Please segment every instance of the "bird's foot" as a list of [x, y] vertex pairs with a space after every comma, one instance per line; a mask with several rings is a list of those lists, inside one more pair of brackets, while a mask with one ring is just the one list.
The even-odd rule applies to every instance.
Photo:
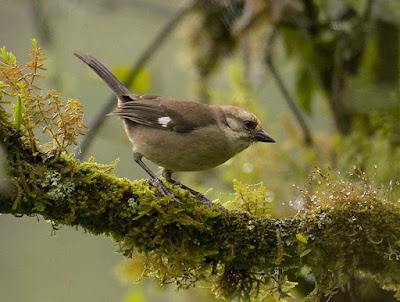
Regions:
[[[215, 205], [215, 203], [214, 203], [208, 199], [201, 193], [191, 188], [184, 185], [177, 181], [173, 180], [170, 181], [170, 182], [181, 187], [183, 189], [188, 191], [192, 194], [195, 199], [204, 204], [207, 206], [211, 207]], [[224, 208], [219, 204], [217, 204], [218, 207], [221, 211], [226, 212], [226, 209]]]
[[211, 206], [209, 207], [216, 205], [213, 202], [208, 199], [202, 194], [193, 194], [193, 192], [191, 192], [191, 193], [196, 200], [208, 206]]
[[191, 189], [189, 190], [196, 200], [197, 200], [207, 206], [211, 207], [217, 205], [217, 206], [222, 212], [226, 213], [227, 211], [221, 204], [215, 203], [206, 198], [203, 194], [194, 190]]
[[168, 189], [162, 182], [160, 179], [156, 178], [150, 178], [148, 181], [149, 184], [153, 186], [157, 187], [161, 195], [165, 197], [173, 195], [172, 196], [172, 200], [179, 204], [182, 204], [182, 202], [177, 198], [175, 194]]

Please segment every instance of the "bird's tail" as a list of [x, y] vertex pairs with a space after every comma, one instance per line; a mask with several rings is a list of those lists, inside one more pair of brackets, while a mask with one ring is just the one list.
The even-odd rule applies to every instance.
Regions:
[[111, 71], [103, 64], [91, 55], [75, 52], [74, 55], [83, 61], [99, 75], [113, 91], [118, 97], [124, 95], [126, 95], [130, 93], [127, 87], [121, 83]]

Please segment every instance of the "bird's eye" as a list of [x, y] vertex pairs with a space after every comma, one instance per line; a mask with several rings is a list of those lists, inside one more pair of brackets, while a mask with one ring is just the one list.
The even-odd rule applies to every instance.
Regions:
[[248, 120], [246, 120], [242, 123], [244, 124], [244, 128], [247, 130], [250, 130], [255, 129], [256, 125], [256, 123], [252, 121]]

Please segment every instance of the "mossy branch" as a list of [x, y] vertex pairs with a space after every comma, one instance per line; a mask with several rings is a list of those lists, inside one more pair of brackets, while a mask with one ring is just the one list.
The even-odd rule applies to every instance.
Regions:
[[22, 215], [41, 215], [59, 225], [79, 226], [91, 233], [108, 235], [121, 245], [120, 251], [128, 257], [135, 251], [146, 255], [146, 274], [158, 276], [162, 283], [176, 282], [179, 287], [186, 288], [201, 280], [212, 281], [215, 293], [228, 297], [239, 295], [245, 298], [255, 295], [259, 284], [265, 284], [265, 293], [283, 297], [289, 293], [291, 283], [286, 279], [286, 272], [308, 266], [315, 277], [316, 288], [308, 298], [317, 301], [324, 296], [331, 294], [351, 276], [360, 271], [373, 275], [383, 287], [397, 288], [400, 283], [400, 228], [400, 210], [398, 206], [370, 192], [364, 196], [351, 194], [312, 207], [303, 214], [283, 219], [274, 219], [231, 211], [225, 213], [216, 208], [208, 208], [191, 199], [187, 192], [180, 189], [172, 188], [185, 205], [178, 205], [158, 196], [156, 189], [148, 185], [146, 181], [133, 181], [118, 178], [109, 174], [109, 167], [90, 163], [81, 163], [69, 157], [61, 156], [54, 160], [43, 153], [32, 154], [30, 147], [20, 139], [18, 132], [0, 115], [0, 135], [7, 153], [7, 164], [11, 180], [12, 193], [1, 192], [0, 212], [4, 214]]

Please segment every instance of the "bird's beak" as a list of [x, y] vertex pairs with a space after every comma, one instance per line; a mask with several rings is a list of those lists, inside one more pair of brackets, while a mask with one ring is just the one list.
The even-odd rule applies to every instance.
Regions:
[[256, 141], [262, 142], [266, 142], [275, 143], [275, 140], [267, 133], [264, 130], [260, 130], [256, 132], [255, 137]]

